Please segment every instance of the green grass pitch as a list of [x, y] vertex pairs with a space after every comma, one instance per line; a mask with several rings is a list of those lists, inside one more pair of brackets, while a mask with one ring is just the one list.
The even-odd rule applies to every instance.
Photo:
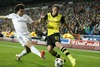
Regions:
[[[18, 43], [16, 43], [10, 42], [0, 41], [0, 67], [54, 67], [54, 62], [55, 58], [51, 55], [49, 54], [46, 48], [46, 46], [43, 46], [35, 45], [36, 48], [40, 50], [38, 51], [45, 50], [46, 54], [46, 60], [42, 60], [41, 58], [36, 55], [31, 53], [21, 58], [21, 61], [17, 61], [15, 57], [16, 52], [17, 53], [20, 53], [24, 48]], [[68, 48], [69, 51], [75, 59], [76, 59], [77, 63], [75, 67], [100, 67], [100, 51], [94, 51], [86, 50], [72, 49]], [[60, 53], [58, 54], [60, 54], [66, 58], [66, 62], [63, 67], [72, 67], [70, 62], [68, 58], [64, 55], [63, 54], [61, 51], [56, 48], [54, 49]]]

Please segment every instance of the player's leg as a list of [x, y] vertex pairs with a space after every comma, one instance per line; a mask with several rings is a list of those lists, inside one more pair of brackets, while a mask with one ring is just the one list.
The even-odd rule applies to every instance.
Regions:
[[54, 40], [55, 42], [55, 40], [53, 35], [49, 36], [47, 36], [47, 48], [50, 54], [57, 58], [61, 58], [60, 54], [57, 54], [59, 53], [52, 49], [55, 47]]
[[50, 54], [57, 58], [61, 57], [60, 56], [56, 51], [54, 51], [52, 46], [50, 45], [48, 45], [47, 48]]
[[36, 48], [34, 46], [30, 40], [27, 40], [26, 42], [26, 46], [30, 48], [31, 52], [37, 55], [43, 59], [45, 59], [44, 54], [45, 56], [45, 52], [44, 51], [38, 52], [40, 51]]
[[26, 45], [25, 48], [20, 54], [16, 54], [16, 59], [18, 60], [22, 59], [20, 58], [26, 55], [31, 52], [30, 49], [30, 47], [29, 49]]
[[61, 45], [60, 40], [60, 35], [61, 34], [57, 33], [55, 35], [54, 33], [55, 45], [57, 48], [58, 48], [68, 57], [72, 64], [72, 66], [75, 66], [76, 63], [75, 60], [71, 55], [67, 49]]
[[66, 48], [62, 46], [60, 42], [57, 42], [55, 43], [57, 48], [58, 48], [68, 57], [71, 62], [72, 66], [75, 66], [76, 63], [74, 58], [72, 57], [70, 53]]
[[24, 41], [22, 37], [20, 36], [21, 37], [17, 37], [18, 42], [25, 48], [20, 54], [16, 54], [16, 59], [18, 60], [22, 59], [20, 58], [28, 54], [29, 52], [30, 54], [30, 48], [26, 47]]
[[64, 60], [65, 63], [67, 61], [59, 54], [57, 54], [59, 53], [52, 49], [54, 48], [50, 45], [48, 45], [47, 48], [50, 54], [55, 57], [58, 58], [62, 58], [60, 59]]
[[22, 45], [22, 46], [26, 48], [26, 50], [23, 50], [21, 54], [20, 55], [22, 56], [19, 56], [19, 54], [16, 55], [17, 59], [21, 58], [24, 54], [25, 55], [31, 51], [33, 53], [44, 59], [45, 52], [43, 51], [40, 53], [33, 45], [29, 36], [21, 36], [17, 38], [18, 40]]

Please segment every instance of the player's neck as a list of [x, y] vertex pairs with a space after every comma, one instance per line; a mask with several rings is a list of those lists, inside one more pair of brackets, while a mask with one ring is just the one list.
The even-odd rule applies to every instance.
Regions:
[[54, 14], [56, 13], [51, 12], [51, 15], [54, 17], [58, 15], [58, 13]]
[[22, 17], [24, 15], [22, 14], [17, 13], [18, 16]]
[[17, 14], [21, 17], [24, 15], [21, 15]]

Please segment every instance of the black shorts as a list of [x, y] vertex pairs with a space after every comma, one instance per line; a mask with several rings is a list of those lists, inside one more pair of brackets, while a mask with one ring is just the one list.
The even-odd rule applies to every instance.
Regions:
[[53, 34], [49, 36], [47, 36], [47, 46], [50, 45], [53, 47], [55, 47], [55, 42], [60, 42], [60, 33], [56, 33], [54, 34]]

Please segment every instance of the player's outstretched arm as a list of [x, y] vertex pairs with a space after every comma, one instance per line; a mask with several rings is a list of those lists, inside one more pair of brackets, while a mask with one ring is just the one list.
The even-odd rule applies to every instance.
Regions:
[[44, 22], [45, 20], [44, 21], [45, 15], [41, 14], [39, 19], [33, 22], [33, 26], [39, 25], [39, 24]]
[[46, 19], [44, 18], [48, 18], [46, 17], [48, 16], [42, 13], [41, 14], [39, 20], [40, 23], [44, 22]]
[[7, 19], [7, 17], [5, 16], [0, 16], [0, 19]]
[[37, 20], [33, 22], [33, 26], [37, 25], [45, 21], [44, 18], [45, 17], [40, 16], [39, 20]]
[[39, 24], [40, 24], [39, 20], [37, 20], [33, 22], [32, 25], [35, 26]]
[[69, 27], [67, 23], [64, 23], [64, 24], [68, 30], [70, 34], [74, 34], [73, 33]]

